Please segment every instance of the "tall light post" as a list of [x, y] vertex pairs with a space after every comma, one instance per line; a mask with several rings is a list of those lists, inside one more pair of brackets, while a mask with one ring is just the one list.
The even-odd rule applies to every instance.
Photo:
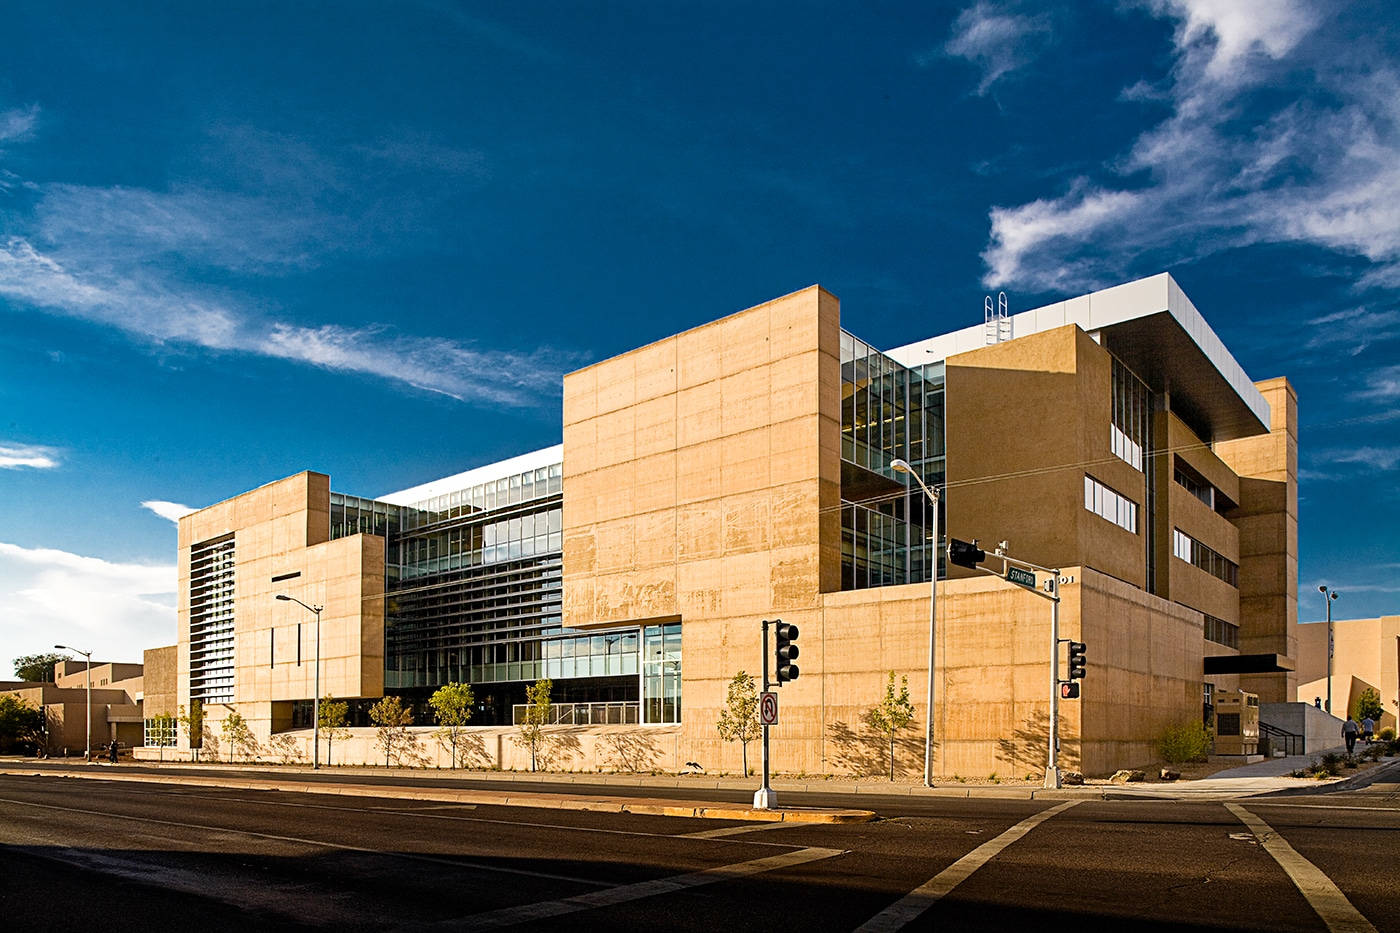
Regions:
[[939, 521], [938, 516], [939, 496], [936, 490], [931, 490], [908, 462], [902, 459], [896, 459], [890, 464], [893, 470], [908, 474], [914, 478], [932, 505], [932, 547], [930, 555], [930, 596], [928, 650], [928, 674], [926, 704], [927, 716], [925, 743], [924, 781], [925, 787], [932, 787], [932, 760], [934, 701], [936, 607], [937, 577], [939, 545]]
[[91, 652], [86, 652], [69, 646], [55, 645], [56, 649], [73, 651], [84, 656], [86, 660], [87, 713], [86, 717], [87, 721], [86, 739], [85, 760], [90, 762], [91, 742], [91, 713], [92, 709], [91, 688]]
[[1325, 585], [1319, 585], [1318, 590], [1323, 595], [1326, 608], [1327, 640], [1327, 688], [1326, 711], [1331, 714], [1332, 700], [1333, 658], [1334, 653], [1332, 613], [1331, 605], [1339, 596], [1337, 591], [1330, 589]]
[[320, 693], [319, 684], [320, 662], [320, 619], [323, 606], [310, 606], [296, 598], [283, 594], [276, 594], [275, 599], [282, 601], [292, 601], [315, 614], [316, 621], [314, 673], [313, 714], [313, 770], [319, 769], [319, 699]]

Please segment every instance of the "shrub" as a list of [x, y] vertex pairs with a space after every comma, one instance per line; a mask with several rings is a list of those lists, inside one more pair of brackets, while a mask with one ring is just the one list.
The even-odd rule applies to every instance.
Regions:
[[1211, 735], [1198, 718], [1166, 728], [1158, 740], [1158, 751], [1164, 761], [1173, 764], [1207, 760], [1211, 747]]
[[1394, 728], [1389, 727], [1385, 727], [1378, 732], [1377, 737], [1381, 742], [1393, 742], [1396, 738], [1396, 732]]

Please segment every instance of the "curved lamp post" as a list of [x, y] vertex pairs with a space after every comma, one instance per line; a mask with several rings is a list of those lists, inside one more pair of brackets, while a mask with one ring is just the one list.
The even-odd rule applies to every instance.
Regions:
[[934, 702], [935, 642], [936, 617], [935, 612], [939, 539], [939, 521], [938, 517], [939, 495], [935, 489], [930, 489], [909, 463], [902, 459], [896, 459], [890, 464], [893, 470], [908, 474], [914, 478], [932, 505], [932, 543], [930, 574], [930, 597], [928, 651], [927, 714], [925, 741], [924, 785], [932, 788], [932, 758]]
[[319, 684], [320, 662], [320, 619], [323, 606], [311, 606], [294, 597], [283, 594], [275, 594], [275, 598], [280, 601], [292, 601], [315, 614], [316, 622], [314, 676], [313, 711], [313, 770], [319, 769], [319, 699], [320, 693]]
[[86, 661], [87, 715], [86, 745], [85, 752], [85, 760], [90, 762], [91, 742], [91, 713], [92, 709], [91, 696], [91, 652], [86, 652], [69, 646], [55, 645], [56, 649], [73, 651], [84, 656]]
[[1326, 608], [1327, 640], [1327, 690], [1326, 711], [1332, 713], [1333, 656], [1334, 652], [1333, 639], [1332, 604], [1339, 596], [1338, 592], [1324, 585], [1319, 585], [1318, 590], [1323, 595]]

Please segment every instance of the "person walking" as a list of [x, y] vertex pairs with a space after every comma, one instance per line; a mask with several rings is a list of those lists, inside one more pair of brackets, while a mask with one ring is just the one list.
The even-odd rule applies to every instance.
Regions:
[[1362, 737], [1368, 746], [1372, 744], [1375, 727], [1375, 722], [1370, 716], [1366, 716], [1360, 723]]
[[1349, 755], [1353, 754], [1354, 747], [1356, 742], [1359, 730], [1358, 723], [1353, 719], [1348, 717], [1343, 726], [1342, 733], [1345, 741], [1347, 754]]
[[116, 764], [118, 760], [118, 742], [114, 738], [109, 745], [109, 756], [111, 764]]

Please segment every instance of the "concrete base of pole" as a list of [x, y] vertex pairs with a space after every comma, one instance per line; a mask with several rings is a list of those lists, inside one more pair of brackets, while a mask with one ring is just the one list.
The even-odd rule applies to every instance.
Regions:
[[1057, 767], [1048, 767], [1045, 772], [1044, 788], [1049, 789], [1059, 789], [1061, 786], [1061, 770]]
[[774, 791], [769, 787], [764, 786], [756, 791], [754, 797], [754, 809], [773, 809], [776, 805], [776, 796]]

